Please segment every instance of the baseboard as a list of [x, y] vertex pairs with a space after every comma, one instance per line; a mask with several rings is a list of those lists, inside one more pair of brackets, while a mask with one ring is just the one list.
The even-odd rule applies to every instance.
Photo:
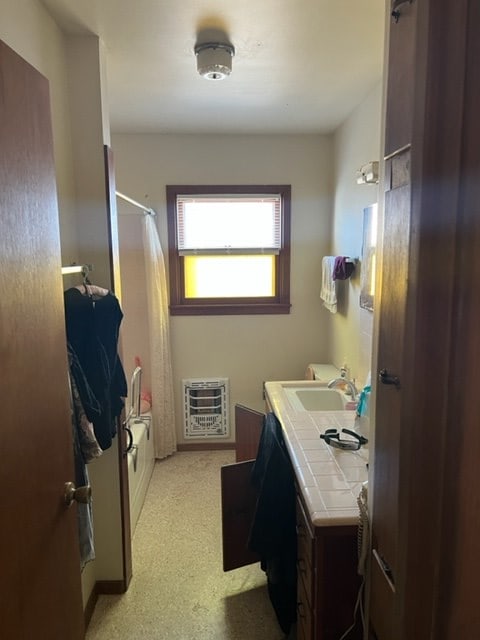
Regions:
[[95, 587], [97, 594], [113, 595], [118, 594], [122, 594], [127, 591], [127, 587], [124, 580], [112, 580], [108, 581], [97, 581]]
[[235, 442], [221, 443], [208, 443], [202, 442], [200, 443], [185, 443], [177, 444], [177, 451], [197, 451], [220, 450], [235, 450]]
[[99, 595], [116, 595], [125, 593], [127, 589], [123, 580], [114, 580], [110, 581], [96, 581], [84, 609], [84, 621], [85, 629], [87, 629], [90, 623]]

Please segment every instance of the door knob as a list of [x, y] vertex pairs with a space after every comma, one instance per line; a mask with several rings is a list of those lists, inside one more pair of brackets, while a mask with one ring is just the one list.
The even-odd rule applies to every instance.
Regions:
[[82, 486], [77, 488], [73, 482], [66, 482], [65, 485], [64, 498], [66, 506], [69, 507], [75, 501], [79, 503], [87, 504], [90, 502], [92, 493], [91, 487], [90, 485]]

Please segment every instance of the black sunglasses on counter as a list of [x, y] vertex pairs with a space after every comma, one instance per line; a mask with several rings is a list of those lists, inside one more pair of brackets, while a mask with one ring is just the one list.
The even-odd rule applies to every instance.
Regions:
[[[368, 444], [368, 439], [353, 431], [345, 428], [342, 429], [340, 434], [336, 428], [326, 429], [324, 434], [320, 434], [320, 438], [324, 440], [329, 445], [339, 449], [355, 451], [360, 449], [362, 445]], [[341, 433], [344, 433], [354, 438], [354, 440], [341, 438]]]

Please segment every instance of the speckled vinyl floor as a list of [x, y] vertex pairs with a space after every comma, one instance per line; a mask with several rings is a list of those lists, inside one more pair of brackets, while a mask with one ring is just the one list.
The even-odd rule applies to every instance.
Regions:
[[224, 573], [222, 567], [220, 497], [220, 466], [235, 461], [232, 451], [210, 451], [206, 452], [182, 452], [156, 463], [149, 489], [133, 540], [133, 576], [128, 592], [120, 596], [100, 596], [86, 636], [86, 640], [282, 640], [284, 636], [277, 623], [267, 594], [265, 576], [258, 564]]

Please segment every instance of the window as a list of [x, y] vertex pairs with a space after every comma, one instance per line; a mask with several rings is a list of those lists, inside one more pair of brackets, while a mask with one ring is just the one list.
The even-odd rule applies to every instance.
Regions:
[[167, 186], [167, 202], [170, 282], [170, 311], [172, 315], [284, 314], [290, 312], [290, 186]]

